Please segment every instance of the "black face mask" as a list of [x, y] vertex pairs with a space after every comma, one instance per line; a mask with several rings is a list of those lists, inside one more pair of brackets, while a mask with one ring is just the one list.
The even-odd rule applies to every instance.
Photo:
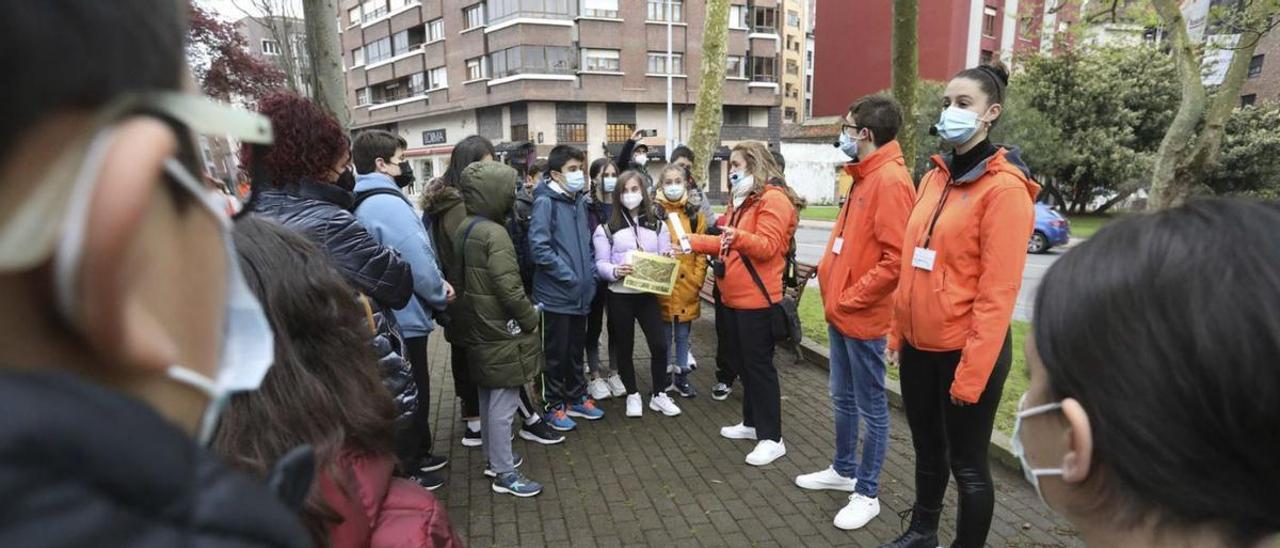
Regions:
[[334, 184], [349, 192], [353, 192], [355, 185], [355, 177], [352, 170], [349, 166], [341, 172], [338, 178]]
[[392, 178], [399, 188], [403, 188], [412, 184], [415, 179], [415, 175], [412, 169], [411, 165], [408, 161], [404, 161], [397, 164], [401, 171], [401, 174]]

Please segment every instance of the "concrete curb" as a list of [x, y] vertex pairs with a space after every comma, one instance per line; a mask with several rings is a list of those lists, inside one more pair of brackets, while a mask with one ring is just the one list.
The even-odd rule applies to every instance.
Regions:
[[[991, 458], [997, 462], [1014, 471], [1021, 471], [1021, 464], [1017, 457], [1013, 455], [1010, 446], [1009, 437], [997, 430], [993, 430], [989, 452]], [[809, 362], [829, 370], [829, 349], [805, 337], [801, 342], [800, 351], [801, 357]], [[901, 388], [899, 382], [886, 377], [886, 388], [890, 405], [900, 409], [902, 408]]]
[[835, 221], [812, 220], [800, 219], [798, 225], [803, 228], [815, 229], [830, 230], [835, 227]]

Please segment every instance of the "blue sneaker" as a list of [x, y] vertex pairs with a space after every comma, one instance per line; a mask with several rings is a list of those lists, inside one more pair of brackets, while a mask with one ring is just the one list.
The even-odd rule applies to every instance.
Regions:
[[492, 490], [497, 493], [504, 494], [509, 494], [523, 498], [532, 497], [538, 495], [542, 490], [542, 485], [525, 477], [517, 471], [513, 471], [502, 475], [495, 480], [492, 484]]
[[564, 406], [560, 406], [553, 409], [544, 416], [544, 420], [552, 429], [563, 432], [571, 431], [576, 428], [577, 423], [568, 417]]
[[575, 404], [568, 409], [567, 416], [589, 420], [598, 420], [604, 417], [604, 411], [600, 409], [595, 405], [595, 401], [589, 398], [585, 398], [579, 403]]

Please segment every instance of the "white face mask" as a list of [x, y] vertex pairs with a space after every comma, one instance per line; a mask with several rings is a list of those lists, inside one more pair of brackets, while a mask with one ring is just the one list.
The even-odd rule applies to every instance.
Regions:
[[[219, 417], [233, 393], [257, 390], [274, 360], [274, 340], [271, 328], [259, 302], [249, 288], [241, 272], [231, 236], [231, 223], [221, 209], [224, 205], [213, 203], [201, 183], [180, 163], [172, 158], [165, 161], [165, 174], [191, 193], [221, 221], [220, 230], [226, 252], [227, 270], [227, 287], [222, 344], [215, 378], [211, 379], [182, 365], [172, 364], [167, 371], [169, 378], [205, 393], [210, 398], [197, 432], [197, 439], [204, 446], [210, 441]], [[89, 202], [104, 157], [105, 147], [110, 141], [110, 129], [100, 132], [89, 150], [88, 159], [79, 173], [66, 221], [63, 239], [59, 242], [54, 261], [55, 287], [60, 313], [74, 324], [78, 298], [74, 282], [81, 263]]]
[[641, 192], [628, 192], [621, 195], [621, 200], [624, 207], [628, 210], [633, 210], [640, 206], [643, 202], [643, 196]]
[[733, 196], [733, 203], [735, 208], [740, 207], [747, 197], [754, 184], [754, 179], [752, 175], [748, 175], [741, 171], [734, 171], [730, 173], [730, 180], [732, 184], [731, 192]]
[[674, 202], [678, 201], [684, 197], [686, 192], [686, 187], [682, 184], [671, 184], [663, 186], [663, 193], [667, 200]]
[[616, 187], [617, 181], [617, 177], [604, 177], [602, 182], [603, 190], [607, 193], [612, 193]]
[[639, 166], [643, 166], [647, 164], [648, 158], [647, 154], [642, 153], [638, 153], [633, 156], [633, 162]]
[[1019, 460], [1025, 477], [1033, 486], [1042, 503], [1048, 505], [1044, 498], [1039, 482], [1040, 476], [1060, 476], [1064, 473], [1061, 468], [1034, 469], [1029, 462], [1020, 438], [1022, 421], [1025, 418], [1062, 409], [1062, 404], [1058, 402], [1046, 404], [1027, 409], [1023, 409], [1026, 399], [1025, 392], [1019, 401], [1018, 410], [1015, 416], [1015, 422], [1010, 441], [1011, 451]]

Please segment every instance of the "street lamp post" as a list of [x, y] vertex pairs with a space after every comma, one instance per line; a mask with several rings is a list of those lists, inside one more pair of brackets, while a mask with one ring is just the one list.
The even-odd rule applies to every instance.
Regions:
[[666, 90], [666, 122], [665, 159], [669, 162], [674, 143], [673, 92], [673, 18], [677, 0], [663, 0], [666, 11], [665, 15], [667, 23]]

